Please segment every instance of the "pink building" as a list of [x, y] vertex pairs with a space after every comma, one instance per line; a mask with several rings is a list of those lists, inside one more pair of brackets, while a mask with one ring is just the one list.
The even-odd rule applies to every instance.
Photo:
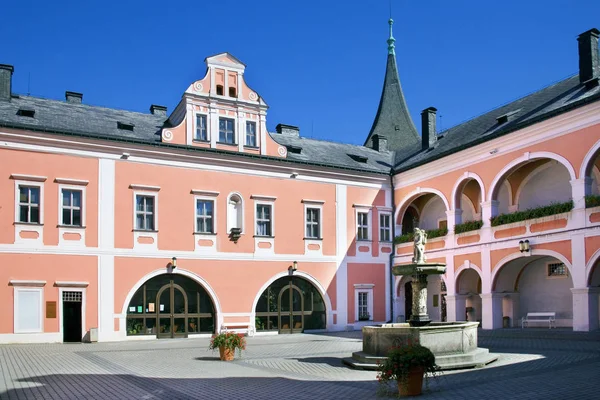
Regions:
[[207, 72], [187, 88], [175, 110], [168, 114], [165, 107], [152, 105], [148, 114], [84, 105], [81, 94], [66, 91], [66, 102], [12, 94], [11, 86], [12, 66], [0, 64], [0, 283], [3, 318], [0, 322], [0, 342], [37, 342], [134, 340], [209, 334], [227, 328], [255, 334], [268, 334], [357, 329], [366, 324], [405, 320], [410, 314], [411, 277], [392, 277], [389, 266], [411, 262], [411, 229], [416, 225], [428, 230], [427, 260], [447, 263], [447, 273], [429, 286], [429, 312], [433, 320], [480, 320], [484, 330], [516, 325], [530, 312], [555, 312], [557, 325], [583, 331], [599, 328], [600, 251], [600, 105], [598, 31], [594, 29], [579, 36], [579, 74], [438, 134], [434, 107], [422, 111], [422, 135], [418, 134], [409, 114], [399, 81], [391, 31], [383, 93], [375, 120], [363, 147], [302, 138], [297, 127], [279, 124], [275, 132], [267, 132], [267, 103], [244, 79], [245, 64], [226, 52], [206, 58]]

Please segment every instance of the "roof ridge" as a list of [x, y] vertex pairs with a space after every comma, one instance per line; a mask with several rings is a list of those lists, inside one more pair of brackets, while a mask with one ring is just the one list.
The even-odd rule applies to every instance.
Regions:
[[537, 89], [515, 98], [499, 105], [491, 108], [476, 115], [467, 118], [459, 122], [454, 125], [443, 130], [444, 131], [437, 132], [437, 136], [443, 134], [459, 126], [476, 119], [493, 111], [526, 98], [532, 95], [540, 92], [546, 89], [561, 83], [578, 75], [578, 73], [573, 73], [551, 83], [550, 83]]

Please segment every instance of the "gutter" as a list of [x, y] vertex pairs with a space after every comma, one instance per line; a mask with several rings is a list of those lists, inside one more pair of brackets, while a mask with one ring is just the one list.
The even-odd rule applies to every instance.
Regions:
[[390, 174], [391, 193], [392, 211], [392, 219], [391, 223], [392, 237], [392, 252], [390, 253], [390, 257], [389, 268], [388, 272], [390, 275], [390, 313], [391, 319], [388, 323], [394, 323], [394, 316], [393, 312], [394, 308], [394, 281], [392, 273], [393, 261], [395, 254], [395, 248], [394, 239], [396, 235], [395, 232], [395, 227], [396, 223], [395, 218], [395, 199], [394, 178], [393, 174]]

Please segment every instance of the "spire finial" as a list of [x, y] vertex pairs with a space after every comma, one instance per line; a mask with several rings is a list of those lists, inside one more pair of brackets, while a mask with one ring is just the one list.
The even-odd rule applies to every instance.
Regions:
[[392, 29], [393, 22], [394, 22], [392, 18], [389, 19], [390, 33], [387, 41], [388, 45], [388, 54], [395, 55], [395, 40], [393, 36]]

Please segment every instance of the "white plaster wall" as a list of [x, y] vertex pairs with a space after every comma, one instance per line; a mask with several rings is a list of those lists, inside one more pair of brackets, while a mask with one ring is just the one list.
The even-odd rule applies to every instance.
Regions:
[[475, 220], [474, 216], [475, 212], [473, 204], [467, 196], [463, 194], [461, 199], [462, 219], [463, 222]]
[[497, 197], [498, 205], [498, 213], [501, 214], [505, 214], [509, 213], [509, 203], [510, 205], [509, 191], [507, 185], [503, 183], [500, 187], [498, 193]]
[[526, 266], [519, 280], [518, 287], [518, 291], [520, 295], [520, 314], [516, 317], [520, 319], [529, 312], [556, 312], [557, 326], [572, 326], [573, 313], [572, 308], [573, 304], [572, 295], [570, 290], [573, 286], [571, 277], [559, 278], [547, 278], [546, 266], [547, 262], [556, 262], [551, 258], [545, 258], [537, 260]]
[[426, 204], [421, 214], [420, 227], [422, 229], [429, 230], [438, 228], [438, 220], [442, 219], [443, 220], [447, 219], [445, 206], [442, 200], [437, 196], [436, 196]]
[[531, 208], [548, 205], [553, 202], [566, 202], [572, 198], [572, 191], [570, 181], [570, 176], [566, 168], [558, 162], [552, 161], [550, 166], [542, 170], [534, 175], [522, 188], [517, 202], [519, 210], [525, 210]]

